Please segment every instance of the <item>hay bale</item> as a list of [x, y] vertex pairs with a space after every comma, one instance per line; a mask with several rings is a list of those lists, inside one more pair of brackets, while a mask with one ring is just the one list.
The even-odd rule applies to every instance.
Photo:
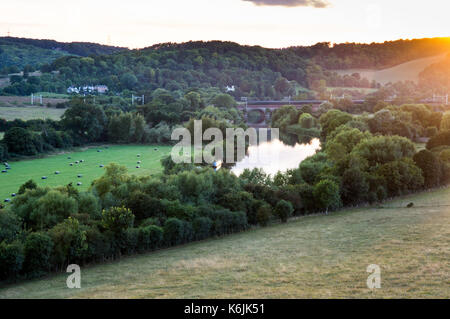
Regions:
[[8, 202], [12, 201], [8, 198], [4, 200], [4, 202]]
[[137, 154], [137, 157], [141, 157], [141, 154]]
[[139, 167], [141, 166], [136, 166], [137, 169], [141, 168]]
[[55, 171], [56, 176], [57, 175], [60, 174], [60, 171]]
[[12, 193], [11, 196], [14, 197], [16, 196], [16, 193]]
[[68, 158], [67, 156], [67, 159], [71, 159], [70, 155]]
[[101, 152], [101, 150], [97, 150], [97, 152]]
[[6, 169], [7, 170], [11, 169], [11, 167], [9, 166], [7, 166]]
[[138, 161], [137, 164], [141, 164], [141, 161]]
[[71, 166], [73, 166], [73, 163], [68, 164]]
[[155, 147], [154, 151], [158, 151], [157, 147], [156, 149]]
[[77, 177], [80, 178], [82, 177], [82, 174], [78, 174]]
[[80, 163], [83, 163], [84, 161], [85, 160], [80, 160]]
[[105, 166], [102, 164], [98, 166], [101, 168], [103, 168]]
[[41, 178], [42, 180], [46, 180], [47, 178], [47, 176], [42, 176]]
[[76, 161], [75, 164], [79, 164], [79, 161]]
[[77, 182], [77, 186], [81, 186], [83, 184], [81, 182]]
[[2, 173], [7, 173], [7, 170], [2, 170]]

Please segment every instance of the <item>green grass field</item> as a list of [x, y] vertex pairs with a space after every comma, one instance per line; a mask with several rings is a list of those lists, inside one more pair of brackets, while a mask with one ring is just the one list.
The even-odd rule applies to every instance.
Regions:
[[[285, 224], [279, 224], [217, 239], [213, 239], [142, 255], [128, 257], [116, 262], [82, 268], [81, 289], [67, 289], [66, 284], [67, 274], [54, 275], [47, 278], [16, 284], [0, 289], [0, 298], [414, 298], [450, 298], [450, 188], [413, 195], [385, 203], [382, 208], [358, 208], [322, 215], [302, 217]], [[367, 266], [375, 263], [381, 267], [381, 288], [373, 290], [367, 288]], [[414, 208], [404, 208], [410, 202], [414, 202]]]
[[[6, 173], [0, 174], [0, 200], [2, 201], [6, 198], [11, 198], [11, 193], [17, 192], [19, 187], [28, 180], [32, 179], [40, 186], [54, 186], [65, 185], [73, 181], [74, 186], [78, 182], [82, 182], [82, 186], [78, 186], [80, 190], [87, 190], [92, 180], [101, 176], [105, 169], [98, 166], [101, 164], [106, 165], [113, 162], [126, 166], [130, 174], [141, 175], [146, 175], [160, 172], [162, 168], [160, 162], [162, 157], [170, 152], [170, 146], [116, 145], [108, 148], [102, 147], [93, 147], [82, 151], [70, 152], [64, 154], [54, 155], [39, 159], [33, 159], [14, 162], [9, 162], [11, 169]], [[138, 160], [142, 161], [140, 170], [136, 168]], [[42, 180], [41, 176], [47, 176], [48, 180]], [[78, 160], [84, 160], [83, 163], [75, 164]], [[60, 171], [60, 175], [54, 175], [55, 171]], [[78, 174], [83, 174], [82, 178], [77, 177]], [[137, 158], [137, 154], [141, 154], [141, 158]], [[74, 162], [74, 167], [68, 164]], [[102, 152], [96, 152], [99, 148]], [[153, 150], [157, 147], [157, 151]]]
[[59, 120], [65, 111], [65, 109], [61, 109], [42, 107], [21, 107], [9, 106], [11, 107], [0, 106], [0, 118], [3, 118], [9, 121], [16, 119], [21, 119], [25, 121], [33, 119], [48, 119]]

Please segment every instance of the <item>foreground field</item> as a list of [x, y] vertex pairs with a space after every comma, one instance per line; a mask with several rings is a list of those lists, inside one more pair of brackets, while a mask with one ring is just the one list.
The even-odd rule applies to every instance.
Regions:
[[[82, 268], [82, 289], [67, 289], [65, 274], [10, 286], [0, 289], [0, 297], [5, 298], [313, 298], [450, 298], [450, 198], [450, 188], [403, 198], [384, 204], [383, 208], [364, 208], [348, 210], [330, 214], [304, 217], [288, 223], [250, 231], [224, 238], [190, 244], [185, 246], [127, 258], [113, 263]], [[369, 274], [365, 271], [370, 263], [381, 266], [381, 289], [369, 290], [365, 284]], [[414, 202], [414, 208], [404, 208], [410, 202]]]
[[3, 118], [9, 121], [16, 119], [21, 119], [25, 121], [33, 119], [48, 119], [59, 120], [65, 111], [65, 109], [61, 109], [42, 107], [37, 106], [33, 107], [18, 107], [10, 106], [8, 107], [0, 106], [0, 118]]
[[[77, 182], [82, 182], [82, 186], [78, 186], [80, 190], [87, 190], [92, 180], [99, 177], [104, 173], [104, 169], [99, 167], [100, 163], [104, 165], [113, 162], [126, 166], [130, 173], [137, 175], [153, 174], [161, 171], [160, 159], [170, 152], [170, 147], [158, 146], [155, 152], [155, 147], [146, 145], [115, 145], [108, 148], [103, 147], [86, 149], [83, 151], [72, 152], [50, 156], [40, 159], [36, 159], [13, 162], [9, 162], [11, 169], [6, 173], [0, 174], [0, 200], [2, 201], [6, 198], [10, 198], [11, 193], [17, 192], [19, 187], [29, 179], [33, 179], [40, 187], [45, 185], [52, 186], [65, 185], [72, 182], [75, 186]], [[142, 161], [141, 168], [137, 169], [136, 164], [138, 160]], [[84, 163], [74, 164], [78, 160], [84, 160]], [[41, 176], [47, 176], [48, 180], [42, 180]], [[60, 175], [54, 175], [55, 171], [60, 171]], [[137, 154], [141, 154], [141, 158], [137, 158]], [[77, 177], [78, 174], [82, 174], [82, 178]], [[96, 151], [101, 149], [101, 153]], [[74, 163], [72, 167], [69, 163]]]

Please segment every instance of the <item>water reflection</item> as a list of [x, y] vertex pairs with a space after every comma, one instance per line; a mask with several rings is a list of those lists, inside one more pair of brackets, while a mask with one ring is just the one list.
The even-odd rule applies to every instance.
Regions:
[[291, 146], [285, 144], [279, 140], [274, 140], [263, 143], [257, 146], [252, 146], [248, 148], [248, 152], [246, 157], [235, 165], [232, 170], [236, 175], [240, 175], [245, 169], [262, 168], [267, 173], [273, 176], [279, 171], [285, 171], [289, 169], [297, 168], [300, 163], [306, 158], [315, 154], [321, 148], [319, 139], [315, 138], [308, 144], [298, 144]]

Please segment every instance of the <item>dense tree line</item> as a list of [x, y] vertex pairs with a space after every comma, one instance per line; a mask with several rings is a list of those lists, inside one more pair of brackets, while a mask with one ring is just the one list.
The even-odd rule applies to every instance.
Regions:
[[99, 97], [95, 101], [91, 98], [75, 98], [70, 101], [67, 108], [60, 121], [48, 120], [31, 120], [25, 121], [18, 119], [11, 121], [0, 119], [0, 132], [5, 132], [3, 139], [0, 143], [0, 160], [5, 161], [11, 157], [35, 155], [61, 149], [101, 142], [118, 143], [128, 143], [167, 144], [172, 143], [171, 134], [174, 127], [185, 125], [191, 119], [209, 119], [215, 126], [220, 122], [223, 127], [241, 126], [245, 127], [243, 120], [243, 114], [235, 108], [235, 102], [232, 97], [214, 90], [188, 90], [186, 94], [180, 96], [163, 89], [159, 89], [154, 91], [150, 101], [133, 109], [106, 104], [99, 104]]
[[46, 63], [51, 63], [56, 59], [64, 55], [69, 55], [84, 56], [110, 54], [122, 51], [127, 49], [123, 48], [86, 42], [73, 42], [69, 43], [59, 42], [52, 40], [44, 40], [10, 37], [0, 37], [0, 70], [6, 67], [13, 66], [21, 68], [27, 65], [38, 67]]

